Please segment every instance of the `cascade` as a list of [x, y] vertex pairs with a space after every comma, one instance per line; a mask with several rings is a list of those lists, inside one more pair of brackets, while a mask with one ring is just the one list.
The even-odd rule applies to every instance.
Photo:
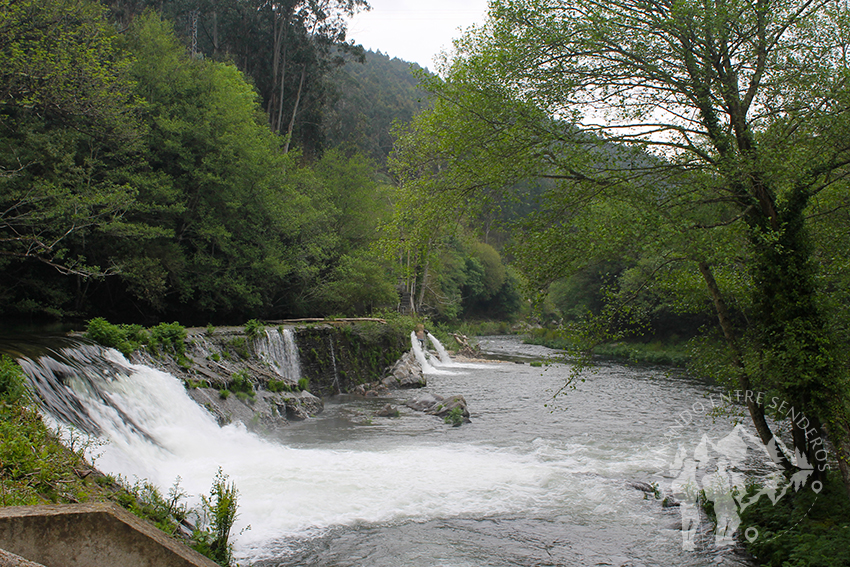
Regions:
[[442, 344], [436, 337], [429, 333], [427, 333], [427, 336], [436, 350], [441, 364], [448, 365], [452, 364], [452, 361], [447, 351]]
[[299, 354], [295, 339], [295, 334], [293, 330], [285, 327], [282, 331], [277, 329], [266, 329], [264, 336], [257, 340], [257, 347], [261, 358], [270, 364], [277, 373], [295, 383], [301, 378], [301, 372]]
[[[422, 369], [423, 373], [430, 374], [454, 374], [453, 372], [438, 368], [432, 365], [429, 361], [430, 355], [423, 350], [416, 336], [415, 332], [411, 332], [411, 342], [413, 351], [418, 363]], [[427, 336], [432, 337], [429, 333]]]
[[[259, 565], [356, 565], [368, 556], [370, 565], [541, 565], [636, 564], [738, 567], [751, 565], [712, 551], [709, 555], [682, 552], [680, 531], [668, 529], [670, 518], [658, 502], [648, 500], [624, 483], [668, 466], [675, 454], [664, 454], [664, 432], [678, 424], [674, 417], [711, 391], [696, 382], [681, 380], [653, 371], [605, 365], [594, 378], [594, 389], [578, 389], [562, 402], [566, 411], [553, 412], [542, 403], [568, 376], [569, 368], [554, 366], [545, 375], [527, 365], [503, 364], [494, 366], [451, 363], [471, 371], [454, 373], [432, 366], [412, 333], [412, 348], [438, 390], [457, 390], [476, 403], [474, 426], [454, 429], [432, 416], [392, 418], [392, 427], [374, 417], [376, 427], [355, 427], [347, 416], [361, 414], [371, 401], [338, 399], [324, 417], [288, 429], [272, 439], [263, 439], [236, 422], [223, 427], [188, 395], [182, 382], [169, 374], [125, 359], [118, 351], [71, 339], [25, 354], [14, 352], [42, 401], [42, 411], [54, 421], [73, 425], [100, 438], [89, 455], [98, 469], [129, 481], [146, 479], [166, 493], [179, 476], [181, 488], [190, 495], [187, 505], [196, 509], [219, 469], [233, 481], [239, 492], [239, 511], [232, 534], [239, 563]], [[274, 343], [285, 353], [286, 333], [268, 333], [268, 356], [292, 362], [291, 356], [272, 355]], [[623, 417], [614, 402], [641, 409], [640, 420]], [[684, 435], [696, 445], [702, 434], [695, 423]], [[724, 427], [707, 420], [712, 438], [720, 438]]]

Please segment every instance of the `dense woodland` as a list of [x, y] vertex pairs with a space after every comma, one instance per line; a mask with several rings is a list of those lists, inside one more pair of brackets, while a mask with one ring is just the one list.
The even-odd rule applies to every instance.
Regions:
[[146, 323], [177, 319], [187, 324], [243, 322], [249, 318], [362, 313], [378, 308], [408, 308], [414, 290], [413, 308], [453, 320], [465, 314], [511, 315], [520, 306], [514, 278], [508, 278], [498, 252], [476, 238], [475, 221], [454, 223], [429, 250], [432, 260], [428, 272], [410, 270], [410, 253], [401, 251], [390, 219], [404, 202], [387, 169], [393, 123], [404, 123], [430, 103], [409, 63], [363, 50], [345, 39], [345, 17], [364, 6], [362, 2], [278, 3], [226, 2], [98, 2], [78, 0], [0, 2], [0, 46], [5, 64], [0, 72], [0, 309], [7, 318], [86, 318], [94, 315]]

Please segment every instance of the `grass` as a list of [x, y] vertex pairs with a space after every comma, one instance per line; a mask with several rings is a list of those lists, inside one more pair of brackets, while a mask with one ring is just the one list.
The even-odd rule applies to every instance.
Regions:
[[[667, 365], [681, 367], [686, 367], [690, 359], [691, 352], [686, 342], [658, 341], [644, 342], [636, 340], [597, 345], [594, 350], [595, 355], [604, 358], [627, 361], [640, 364]], [[573, 343], [559, 331], [554, 329], [532, 329], [523, 341], [529, 344], [536, 344], [559, 350], [568, 350], [573, 347]]]

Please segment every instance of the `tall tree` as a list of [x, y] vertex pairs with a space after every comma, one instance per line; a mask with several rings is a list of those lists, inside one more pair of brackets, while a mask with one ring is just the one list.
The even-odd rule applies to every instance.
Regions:
[[146, 8], [153, 8], [173, 22], [175, 29], [188, 45], [196, 50], [195, 55], [234, 63], [242, 72], [251, 77], [260, 96], [271, 128], [311, 156], [320, 153], [323, 146], [321, 122], [325, 107], [333, 102], [334, 93], [328, 82], [328, 76], [333, 69], [345, 64], [344, 53], [352, 54], [362, 62], [363, 48], [346, 38], [348, 20], [357, 12], [370, 9], [366, 0], [136, 0], [109, 0], [113, 15], [120, 24], [125, 27]]
[[[548, 177], [559, 181], [548, 197], [548, 206], [527, 228], [520, 248], [527, 273], [538, 287], [611, 251], [641, 258], [644, 282], [664, 274], [680, 277], [687, 271], [702, 279], [704, 294], [714, 306], [738, 388], [774, 392], [810, 418], [810, 429], [793, 423], [795, 447], [821, 469], [826, 465], [816, 457], [826, 431], [837, 450], [842, 477], [850, 490], [850, 396], [846, 369], [826, 311], [809, 231], [811, 218], [827, 201], [844, 208], [850, 148], [847, 48], [850, 35], [845, 4], [822, 0], [604, 0], [498, 0], [491, 2], [489, 23], [457, 43], [458, 55], [441, 69], [446, 80], [432, 80], [430, 86], [439, 98], [433, 111], [422, 116], [399, 138], [399, 174], [410, 184], [432, 192], [466, 195], [483, 187], [503, 185], [524, 177]], [[765, 443], [773, 439], [761, 405], [752, 401], [747, 405], [757, 430]]]
[[46, 2], [26, 1], [0, 1], [0, 52], [3, 62], [0, 72], [0, 257], [5, 275], [3, 284], [5, 303], [14, 303], [20, 282], [31, 282], [35, 262], [66, 275], [74, 275], [82, 285], [90, 278], [116, 272], [119, 267], [108, 262], [98, 265], [86, 256], [84, 242], [94, 234], [117, 230], [125, 211], [134, 202], [135, 192], [128, 181], [128, 173], [139, 160], [138, 107], [127, 72], [127, 60], [116, 44], [115, 34], [105, 20], [102, 5], [84, 0], [51, 0]]

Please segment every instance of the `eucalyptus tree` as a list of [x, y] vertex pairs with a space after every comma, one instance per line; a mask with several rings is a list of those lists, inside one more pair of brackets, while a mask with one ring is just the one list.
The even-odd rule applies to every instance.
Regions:
[[318, 153], [321, 148], [321, 127], [322, 113], [332, 94], [326, 79], [331, 70], [345, 63], [341, 53], [351, 53], [363, 60], [363, 50], [347, 38], [348, 20], [356, 13], [370, 8], [366, 0], [200, 0], [137, 1], [110, 0], [114, 16], [121, 21], [131, 19], [147, 7], [154, 8], [173, 21], [176, 30], [196, 51], [196, 56], [232, 61], [244, 73], [250, 76], [261, 97], [272, 130], [293, 141], [308, 153]]
[[[825, 291], [826, 274], [843, 261], [819, 251], [810, 230], [829, 235], [830, 214], [845, 211], [850, 138], [847, 50], [850, 37], [847, 3], [827, 0], [493, 0], [487, 24], [456, 42], [456, 52], [429, 83], [436, 105], [399, 133], [395, 171], [413, 194], [428, 195], [437, 208], [461, 208], [473, 197], [524, 178], [547, 177], [556, 181], [541, 210], [518, 234], [518, 257], [530, 282], [537, 288], [605, 256], [631, 257], [636, 267], [620, 279], [620, 299], [607, 314], [620, 318], [631, 297], [650, 286], [666, 286], [683, 310], [696, 304], [713, 306], [725, 344], [726, 372], [741, 390], [762, 390], [781, 397], [810, 420], [793, 422], [794, 445], [821, 470], [828, 465], [816, 458], [825, 432], [835, 446], [844, 483], [850, 488], [850, 410], [846, 358]], [[774, 439], [760, 403], [748, 398], [748, 409], [760, 437], [767, 443]]]

